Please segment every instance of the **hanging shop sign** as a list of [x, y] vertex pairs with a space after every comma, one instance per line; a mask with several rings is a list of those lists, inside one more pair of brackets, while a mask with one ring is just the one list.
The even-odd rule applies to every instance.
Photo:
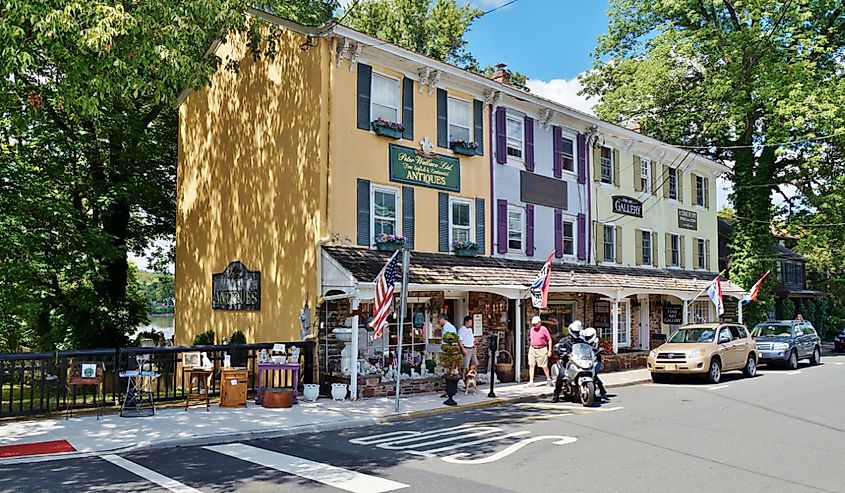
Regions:
[[244, 264], [239, 261], [232, 261], [223, 272], [212, 275], [212, 308], [218, 310], [236, 310], [241, 311], [260, 310], [261, 288], [259, 271], [249, 271]]
[[542, 176], [531, 172], [520, 171], [520, 198], [522, 202], [546, 206], [553, 208], [566, 210], [568, 201], [567, 198], [567, 182], [562, 180]]
[[670, 325], [679, 325], [683, 323], [683, 305], [678, 305], [665, 303], [663, 306], [663, 323]]
[[613, 213], [643, 218], [642, 202], [633, 198], [625, 196], [612, 196], [612, 205]]
[[697, 213], [693, 211], [683, 210], [685, 209], [678, 209], [678, 227], [680, 228], [692, 230], [697, 230]]
[[389, 161], [390, 181], [456, 192], [460, 192], [460, 159], [426, 152], [422, 149], [415, 149], [390, 143], [389, 150]]

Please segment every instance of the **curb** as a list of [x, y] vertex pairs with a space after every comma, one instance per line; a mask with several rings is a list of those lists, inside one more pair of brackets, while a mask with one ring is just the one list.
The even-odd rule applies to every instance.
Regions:
[[[373, 418], [353, 418], [325, 423], [295, 426], [273, 430], [249, 431], [223, 435], [209, 435], [180, 439], [136, 443], [130, 446], [104, 450], [18, 457], [0, 459], [0, 465], [8, 465], [96, 457], [106, 454], [121, 454], [154, 448], [169, 448], [192, 447], [214, 444], [222, 444], [261, 439], [270, 439], [330, 431], [349, 430], [375, 425], [392, 423], [490, 407], [518, 402], [535, 402], [552, 396], [552, 390], [546, 392], [510, 397], [498, 397], [483, 401], [450, 407], [441, 407]], [[632, 386], [651, 382], [650, 377], [631, 381], [605, 385], [608, 389]]]

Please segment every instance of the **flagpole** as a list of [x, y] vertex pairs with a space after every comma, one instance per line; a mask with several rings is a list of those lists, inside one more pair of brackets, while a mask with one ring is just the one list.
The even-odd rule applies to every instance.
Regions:
[[400, 306], [397, 355], [397, 369], [395, 395], [395, 412], [398, 413], [400, 409], [400, 393], [401, 377], [402, 355], [403, 333], [407, 301], [408, 283], [408, 278], [410, 251], [404, 247], [402, 249], [402, 279], [400, 299]]
[[717, 277], [712, 280], [700, 291], [698, 293], [695, 297], [690, 300], [691, 302], [696, 300], [700, 295], [704, 293], [707, 289], [717, 278], [721, 278], [721, 277], [726, 271], [727, 270], [722, 270], [717, 276]]

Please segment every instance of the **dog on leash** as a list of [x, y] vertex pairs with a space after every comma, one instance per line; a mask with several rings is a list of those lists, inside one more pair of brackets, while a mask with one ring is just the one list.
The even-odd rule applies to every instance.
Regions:
[[465, 395], [467, 395], [471, 390], [474, 395], [477, 393], [477, 370], [473, 369], [467, 372], [465, 380]]

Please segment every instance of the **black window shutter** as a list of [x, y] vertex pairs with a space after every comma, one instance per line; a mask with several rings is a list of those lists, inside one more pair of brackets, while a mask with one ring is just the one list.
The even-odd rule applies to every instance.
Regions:
[[439, 235], [438, 242], [438, 250], [441, 252], [449, 252], [449, 194], [444, 192], [438, 192], [438, 206], [439, 226], [438, 231]]
[[415, 225], [415, 215], [414, 192], [414, 188], [409, 186], [402, 186], [402, 222], [403, 234], [406, 238], [406, 246], [410, 249], [414, 249]]
[[476, 236], [475, 240], [478, 245], [478, 254], [485, 255], [486, 237], [486, 215], [485, 198], [475, 198], [475, 222]]
[[414, 140], [414, 80], [406, 77], [403, 80], [403, 87], [402, 96], [403, 106], [402, 123], [405, 129], [403, 133], [403, 139]]
[[448, 109], [447, 96], [447, 92], [442, 89], [437, 89], [437, 145], [442, 148], [449, 148], [448, 135], [448, 117], [447, 113]]
[[372, 241], [370, 227], [370, 180], [357, 179], [357, 244], [363, 246], [371, 247]]
[[357, 128], [364, 130], [370, 130], [371, 121], [370, 112], [371, 93], [372, 71], [372, 67], [368, 65], [359, 63], [357, 67]]
[[474, 135], [474, 141], [478, 146], [476, 150], [476, 155], [483, 155], [484, 141], [483, 118], [483, 112], [484, 102], [477, 100], [473, 100], [473, 113]]

